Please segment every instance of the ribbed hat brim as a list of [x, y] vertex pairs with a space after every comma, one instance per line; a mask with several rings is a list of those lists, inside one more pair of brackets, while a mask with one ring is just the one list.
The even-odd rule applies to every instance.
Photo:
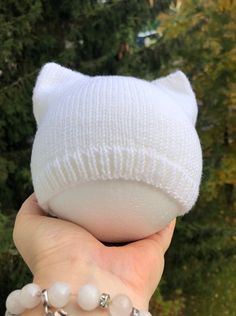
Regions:
[[81, 183], [90, 181], [116, 179], [123, 179], [140, 181], [160, 189], [167, 193], [181, 205], [181, 215], [189, 211], [195, 203], [199, 194], [199, 185], [200, 179], [192, 179], [186, 172], [186, 170], [175, 164], [166, 157], [162, 157], [154, 149], [115, 147], [110, 147], [104, 146], [99, 148], [93, 147], [82, 151], [78, 150], [69, 156], [59, 157], [52, 160], [45, 167], [36, 177], [33, 177], [33, 183], [41, 207], [48, 211], [48, 201], [60, 193]]

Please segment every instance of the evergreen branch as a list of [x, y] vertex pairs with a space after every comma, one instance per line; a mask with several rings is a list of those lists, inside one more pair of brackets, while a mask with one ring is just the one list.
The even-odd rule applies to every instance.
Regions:
[[32, 72], [28, 74], [23, 77], [18, 78], [17, 80], [13, 82], [8, 85], [7, 85], [0, 89], [0, 94], [6, 90], [7, 90], [18, 85], [18, 84], [23, 82], [26, 81], [26, 80], [34, 75], [36, 75], [39, 70], [40, 69], [37, 69]]

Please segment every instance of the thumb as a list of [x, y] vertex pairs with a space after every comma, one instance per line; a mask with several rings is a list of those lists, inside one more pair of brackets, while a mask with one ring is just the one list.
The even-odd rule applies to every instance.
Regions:
[[[142, 248], [147, 249], [148, 246], [150, 246], [150, 241], [154, 241], [156, 243], [156, 247], [153, 249], [158, 248], [158, 251], [161, 251], [164, 255], [168, 248], [169, 248], [173, 235], [176, 223], [176, 219], [174, 219], [160, 231], [149, 236], [145, 238], [134, 242], [129, 245]], [[152, 245], [153, 247], [153, 242]]]
[[173, 235], [176, 223], [176, 219], [174, 219], [160, 231], [146, 238], [147, 239], [156, 241], [163, 250], [164, 254], [166, 252], [170, 245]]

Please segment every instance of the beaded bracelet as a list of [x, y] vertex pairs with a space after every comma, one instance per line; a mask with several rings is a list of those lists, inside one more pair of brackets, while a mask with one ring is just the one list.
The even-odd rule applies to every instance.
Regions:
[[[56, 282], [48, 289], [41, 289], [37, 284], [31, 283], [26, 285], [20, 290], [15, 290], [8, 295], [6, 302], [6, 310], [5, 316], [16, 316], [21, 314], [27, 309], [32, 309], [42, 303], [44, 308], [44, 316], [68, 316], [69, 314], [62, 309], [68, 304], [71, 293], [70, 286], [64, 282]], [[109, 294], [100, 292], [98, 288], [92, 284], [86, 284], [80, 288], [77, 295], [77, 303], [80, 308], [85, 311], [92, 311], [97, 308], [108, 309], [110, 316], [152, 316], [148, 311], [139, 310], [132, 306], [132, 302], [128, 296], [124, 294], [117, 294], [112, 300]]]

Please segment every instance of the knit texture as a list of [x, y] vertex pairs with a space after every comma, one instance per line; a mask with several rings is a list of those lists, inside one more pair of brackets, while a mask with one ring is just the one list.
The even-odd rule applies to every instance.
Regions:
[[42, 67], [36, 82], [33, 93], [33, 110], [37, 125], [37, 130], [32, 148], [31, 165], [32, 181], [39, 204], [44, 210], [48, 211], [48, 201], [57, 194], [71, 187], [87, 181], [96, 180], [123, 179], [139, 181], [149, 184], [164, 191], [182, 205], [180, 216], [192, 208], [198, 197], [202, 171], [202, 154], [200, 142], [195, 127], [198, 110], [195, 95], [185, 74], [179, 70], [166, 77], [150, 82], [137, 78], [125, 76], [87, 76], [54, 63], [48, 63]]

